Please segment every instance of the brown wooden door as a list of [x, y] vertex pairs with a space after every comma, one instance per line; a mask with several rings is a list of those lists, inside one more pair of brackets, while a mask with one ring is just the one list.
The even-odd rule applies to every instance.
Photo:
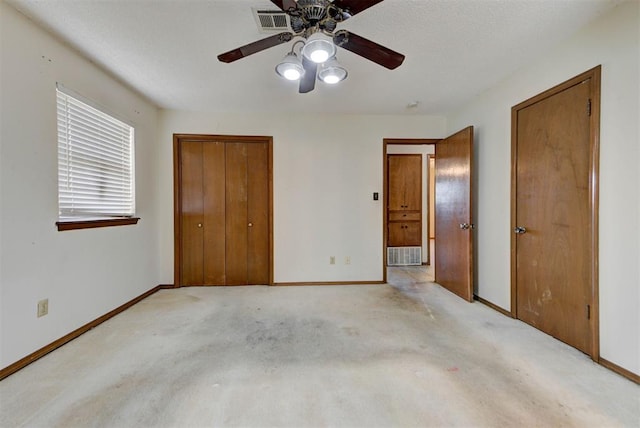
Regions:
[[180, 161], [181, 165], [181, 244], [181, 285], [225, 285], [225, 176], [224, 143], [219, 142], [183, 141], [181, 147]]
[[248, 157], [247, 162], [249, 171], [247, 184], [248, 188], [248, 217], [249, 225], [247, 241], [248, 261], [248, 284], [269, 284], [270, 247], [269, 218], [269, 152], [267, 143], [259, 144], [253, 143], [248, 145]]
[[203, 245], [203, 284], [212, 285], [225, 285], [225, 225], [226, 221], [225, 190], [225, 173], [226, 169], [225, 158], [225, 143], [218, 141], [202, 143], [203, 160], [202, 164], [203, 170], [202, 174], [203, 180], [202, 190], [203, 208], [203, 232], [204, 236]]
[[227, 285], [269, 284], [269, 244], [268, 215], [269, 208], [268, 195], [268, 148], [266, 143], [227, 143], [226, 158], [227, 175], [226, 180], [226, 207], [227, 213], [226, 234], [227, 238], [226, 263]]
[[230, 141], [209, 136], [176, 136], [176, 228], [178, 233], [176, 248], [176, 285], [230, 285], [269, 284], [271, 280], [271, 205], [270, 142], [246, 141], [244, 137], [228, 137]]
[[435, 281], [452, 292], [469, 301], [473, 300], [473, 226], [472, 205], [473, 150], [473, 127], [469, 127], [443, 140], [436, 145], [435, 168], [435, 231], [437, 238], [435, 256]]
[[181, 280], [181, 285], [200, 285], [204, 283], [203, 271], [204, 255], [203, 251], [204, 245], [203, 220], [203, 158], [202, 143], [189, 141], [182, 143], [180, 162], [182, 194], [180, 210], [181, 211], [180, 226], [182, 233], [180, 248], [182, 261]]
[[248, 195], [247, 176], [248, 172], [247, 157], [247, 143], [226, 143], [226, 150], [226, 259], [226, 285], [248, 285]]
[[515, 222], [514, 226], [516, 302], [514, 310], [518, 318], [586, 353], [592, 353], [592, 332], [589, 319], [592, 302], [593, 234], [591, 211], [591, 140], [590, 136], [592, 79], [577, 79], [575, 84], [540, 99], [522, 108], [514, 107], [516, 135], [515, 144]]

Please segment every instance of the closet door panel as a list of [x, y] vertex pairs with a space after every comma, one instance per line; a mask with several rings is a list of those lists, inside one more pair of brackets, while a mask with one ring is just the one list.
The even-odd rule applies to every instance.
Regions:
[[403, 246], [422, 246], [421, 232], [422, 230], [421, 226], [421, 222], [410, 222], [403, 224], [405, 225], [403, 241]]
[[402, 156], [388, 155], [387, 159], [388, 165], [388, 211], [398, 211], [404, 209], [404, 189], [403, 162]]
[[269, 202], [268, 147], [266, 143], [247, 143], [248, 157], [248, 234], [248, 284], [257, 285], [264, 285], [269, 284], [269, 249], [270, 245], [269, 228]]
[[392, 247], [415, 246], [421, 246], [421, 222], [390, 222], [388, 225], [388, 246]]
[[408, 155], [403, 157], [404, 192], [405, 195], [404, 200], [405, 210], [417, 211], [421, 211], [422, 207], [422, 155], [418, 154], [416, 155]]
[[226, 143], [226, 150], [226, 246], [226, 285], [246, 285], [248, 264], [247, 260], [248, 250], [247, 242], [248, 236], [248, 205], [247, 174], [248, 170], [247, 159], [247, 143]]
[[397, 247], [405, 245], [404, 240], [404, 224], [399, 222], [389, 222], [388, 225], [388, 231], [387, 246], [392, 247]]
[[182, 143], [181, 163], [180, 167], [182, 184], [181, 205], [182, 216], [181, 221], [182, 238], [181, 243], [182, 271], [181, 285], [203, 285], [204, 281], [203, 274], [203, 201], [202, 197], [203, 183], [202, 142], [186, 142]]
[[225, 221], [226, 217], [225, 208], [225, 144], [221, 142], [203, 142], [203, 209], [204, 225], [203, 229], [204, 241], [203, 245], [204, 273], [204, 284], [209, 285], [225, 285], [225, 236], [226, 228]]

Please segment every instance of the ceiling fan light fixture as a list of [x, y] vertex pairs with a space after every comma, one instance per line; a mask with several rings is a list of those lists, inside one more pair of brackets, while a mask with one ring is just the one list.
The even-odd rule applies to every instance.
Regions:
[[305, 72], [304, 68], [299, 58], [294, 52], [289, 52], [284, 58], [276, 67], [275, 69], [278, 75], [288, 80], [295, 81], [301, 79]]
[[318, 78], [322, 81], [328, 84], [336, 84], [346, 79], [348, 75], [347, 70], [339, 64], [335, 57], [322, 65], [318, 73]]
[[321, 64], [325, 62], [330, 58], [334, 56], [336, 52], [336, 48], [331, 37], [319, 31], [311, 35], [307, 40], [302, 50], [302, 54], [308, 59], [316, 63]]

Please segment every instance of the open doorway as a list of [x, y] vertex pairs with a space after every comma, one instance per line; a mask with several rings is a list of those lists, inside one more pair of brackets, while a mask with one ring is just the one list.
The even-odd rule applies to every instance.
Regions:
[[387, 266], [406, 266], [429, 265], [431, 257], [431, 252], [429, 234], [429, 218], [431, 213], [429, 209], [429, 193], [428, 158], [435, 153], [435, 147], [431, 144], [394, 144], [388, 146], [386, 160], [387, 171], [385, 188], [387, 217], [386, 225], [387, 235], [386, 242]]
[[[389, 260], [395, 255], [401, 255], [408, 258], [415, 265], [426, 265], [432, 263], [434, 248], [430, 246], [431, 211], [429, 185], [429, 157], [435, 154], [435, 145], [440, 139], [385, 139], [383, 146], [384, 179], [383, 194], [384, 205], [383, 272], [385, 282], [387, 280], [387, 265], [398, 265], [397, 260]], [[417, 196], [406, 196], [404, 186], [417, 187]], [[388, 188], [393, 180], [401, 182], [401, 190]], [[414, 171], [407, 174], [407, 169], [416, 169], [418, 173]], [[416, 195], [416, 189], [408, 193]]]
[[[417, 212], [420, 220], [420, 250], [426, 244], [425, 255], [434, 267], [435, 282], [469, 302], [473, 300], [474, 284], [474, 234], [475, 224], [472, 211], [473, 199], [473, 127], [469, 126], [443, 139], [383, 139], [383, 146], [383, 254], [383, 280], [387, 281], [387, 268], [390, 253], [389, 237], [396, 239], [395, 233], [410, 233], [414, 230], [408, 221], [416, 221], [415, 217]], [[423, 146], [434, 146], [435, 150], [434, 184], [435, 202], [433, 211], [435, 228], [433, 238], [437, 235], [438, 243], [435, 248], [434, 257], [430, 257], [431, 253], [429, 227], [421, 227], [428, 224], [426, 186], [421, 187], [420, 196], [425, 200], [420, 203], [420, 209], [414, 208], [418, 205], [405, 197], [399, 199], [390, 195], [389, 182], [390, 176], [388, 155], [396, 150], [396, 146], [406, 146], [415, 153]], [[421, 162], [421, 173], [426, 177], [426, 168], [427, 160]]]

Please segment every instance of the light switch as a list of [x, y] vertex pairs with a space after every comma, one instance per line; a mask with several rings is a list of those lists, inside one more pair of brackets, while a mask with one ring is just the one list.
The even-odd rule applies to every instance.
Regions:
[[375, 201], [379, 200], [379, 194], [378, 192], [374, 192], [373, 195], [373, 200]]

